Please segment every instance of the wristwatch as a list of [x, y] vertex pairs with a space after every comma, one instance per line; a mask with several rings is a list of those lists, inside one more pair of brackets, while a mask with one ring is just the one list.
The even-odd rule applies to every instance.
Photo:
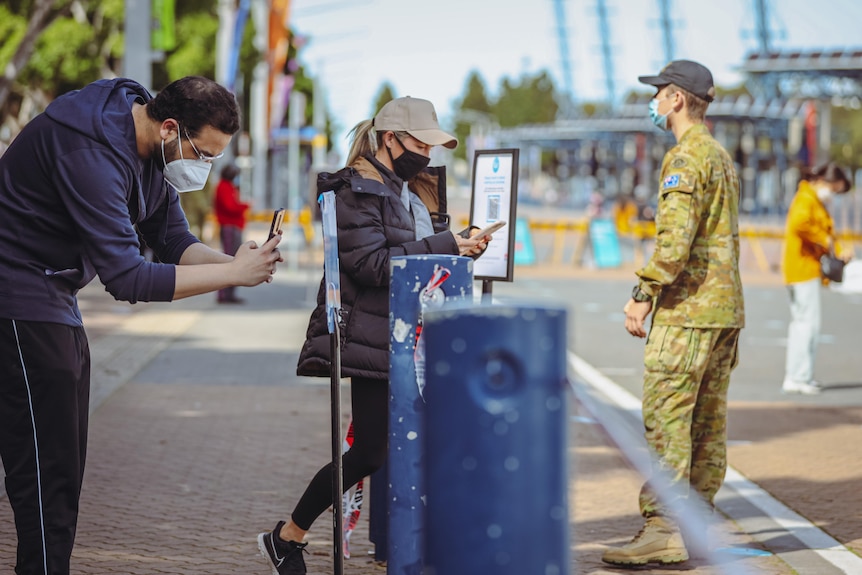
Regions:
[[651, 301], [653, 297], [643, 292], [640, 288], [638, 284], [633, 288], [631, 297], [634, 301], [639, 302], [644, 302]]

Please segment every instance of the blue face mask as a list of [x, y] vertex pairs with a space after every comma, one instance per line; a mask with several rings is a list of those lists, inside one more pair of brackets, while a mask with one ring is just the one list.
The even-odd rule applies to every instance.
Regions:
[[667, 130], [667, 119], [669, 114], [660, 115], [658, 111], [658, 107], [661, 100], [654, 98], [649, 102], [648, 108], [650, 120], [658, 127], [663, 130]]

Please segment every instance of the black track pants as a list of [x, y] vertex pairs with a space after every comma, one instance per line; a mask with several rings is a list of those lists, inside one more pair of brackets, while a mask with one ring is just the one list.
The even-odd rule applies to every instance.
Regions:
[[[0, 454], [5, 472], [5, 487], [14, 513], [18, 542], [16, 575], [67, 575], [74, 542], [86, 451], [89, 403], [90, 363], [89, 349], [84, 328], [48, 323], [0, 319]], [[0, 565], [0, 572], [6, 572], [9, 567]]]

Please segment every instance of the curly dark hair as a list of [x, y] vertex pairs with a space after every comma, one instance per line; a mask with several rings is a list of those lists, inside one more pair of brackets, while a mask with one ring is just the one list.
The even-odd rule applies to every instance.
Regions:
[[190, 136], [196, 136], [206, 126], [210, 126], [226, 134], [233, 135], [240, 129], [239, 109], [235, 96], [224, 87], [212, 80], [198, 76], [187, 76], [171, 83], [159, 92], [146, 106], [148, 117], [160, 122], [168, 118], [174, 118], [187, 130]]

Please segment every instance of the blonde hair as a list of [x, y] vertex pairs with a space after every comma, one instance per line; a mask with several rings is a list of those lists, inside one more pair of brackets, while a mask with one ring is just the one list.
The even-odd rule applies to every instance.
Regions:
[[[382, 132], [378, 132], [373, 126], [373, 120], [369, 119], [360, 122], [353, 127], [349, 133], [351, 143], [346, 164], [347, 166], [351, 166], [358, 158], [368, 155], [375, 155], [382, 144], [383, 134], [392, 130], [386, 130]], [[409, 137], [409, 133], [402, 131], [393, 131], [397, 137], [402, 138]]]
[[349, 134], [351, 142], [346, 165], [350, 166], [360, 157], [370, 154], [376, 154], [379, 144], [376, 132], [373, 127], [373, 120], [369, 119], [360, 122], [353, 127]]

